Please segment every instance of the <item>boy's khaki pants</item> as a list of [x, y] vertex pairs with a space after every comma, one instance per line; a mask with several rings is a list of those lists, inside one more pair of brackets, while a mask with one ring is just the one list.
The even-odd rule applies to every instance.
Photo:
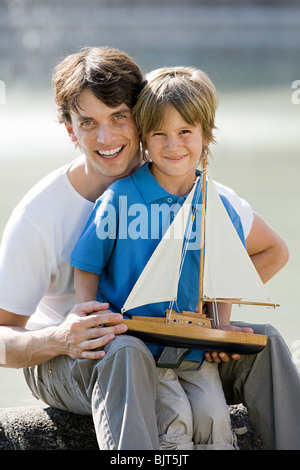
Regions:
[[157, 393], [157, 415], [160, 444], [160, 449], [201, 450], [233, 450], [237, 448], [235, 436], [232, 432], [229, 412], [225, 399], [219, 375], [217, 363], [210, 363], [205, 360], [201, 363], [192, 361], [183, 361], [177, 369], [157, 368], [159, 382]]

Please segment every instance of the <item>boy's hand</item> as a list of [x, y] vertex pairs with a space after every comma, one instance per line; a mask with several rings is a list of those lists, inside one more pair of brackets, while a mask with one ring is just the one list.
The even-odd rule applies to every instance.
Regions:
[[205, 358], [208, 362], [212, 363], [213, 362], [221, 363], [222, 362], [228, 362], [231, 358], [235, 360], [239, 360], [241, 356], [238, 354], [234, 354], [236, 353], [231, 354], [223, 352], [206, 352], [205, 354]]
[[[209, 362], [218, 362], [216, 363], [224, 362], [228, 362], [231, 358], [235, 360], [239, 360], [241, 356], [242, 355], [234, 353], [216, 352], [207, 352], [205, 355], [205, 359]], [[231, 325], [225, 324], [227, 325], [220, 325], [219, 328], [221, 329], [233, 331], [238, 331], [252, 334], [254, 329], [245, 327], [239, 327]]]

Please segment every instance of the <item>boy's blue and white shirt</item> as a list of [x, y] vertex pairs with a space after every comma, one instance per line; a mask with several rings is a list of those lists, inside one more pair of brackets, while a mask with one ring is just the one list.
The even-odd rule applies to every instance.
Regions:
[[[132, 175], [114, 182], [96, 202], [90, 218], [71, 255], [71, 264], [82, 270], [99, 274], [98, 300], [102, 302], [109, 302], [111, 311], [120, 312], [128, 296], [149, 259], [178, 211], [184, 202], [187, 196], [179, 197], [169, 193], [161, 187], [150, 171], [150, 163], [146, 163]], [[194, 311], [198, 303], [200, 246], [202, 177], [200, 177], [192, 205], [195, 210], [195, 217], [179, 284], [178, 291], [177, 306], [179, 310]], [[146, 316], [164, 316], [166, 310], [169, 306], [169, 302], [160, 302], [136, 308], [126, 313], [129, 317], [133, 315]], [[244, 233], [240, 217], [226, 197], [220, 193], [221, 199], [240, 238], [245, 245]], [[202, 361], [204, 352], [194, 349], [185, 359]], [[162, 350], [161, 346], [147, 344], [154, 356], [159, 355]]]

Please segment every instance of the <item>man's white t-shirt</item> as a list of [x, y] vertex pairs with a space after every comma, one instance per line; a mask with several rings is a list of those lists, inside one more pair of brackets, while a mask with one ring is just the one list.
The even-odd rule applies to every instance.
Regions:
[[59, 324], [75, 304], [73, 281], [73, 269], [70, 265], [70, 255], [92, 211], [93, 203], [83, 198], [72, 186], [67, 175], [70, 164], [51, 173], [34, 186], [13, 211], [3, 234], [0, 252], [0, 307], [8, 311], [22, 315], [32, 315], [26, 327], [34, 329], [53, 324]]
[[[70, 255], [89, 218], [94, 204], [80, 196], [70, 183], [67, 174], [70, 163], [45, 177], [29, 191], [14, 210], [8, 222], [3, 235], [0, 250], [0, 308], [21, 315], [31, 315], [27, 325], [27, 329], [35, 329], [61, 323], [65, 317], [76, 303], [73, 282], [73, 268], [70, 264]], [[253, 213], [249, 204], [238, 196], [233, 190], [215, 182], [218, 192], [226, 196], [240, 216], [242, 221], [245, 237], [249, 234], [253, 220]]]

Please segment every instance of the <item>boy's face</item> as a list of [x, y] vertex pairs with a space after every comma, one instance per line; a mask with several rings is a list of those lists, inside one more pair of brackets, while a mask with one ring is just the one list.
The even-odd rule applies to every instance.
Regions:
[[194, 126], [187, 123], [172, 105], [166, 107], [163, 120], [159, 129], [150, 132], [145, 136], [146, 146], [149, 156], [153, 163], [152, 170], [154, 175], [162, 185], [166, 178], [173, 177], [181, 177], [187, 181], [193, 182], [195, 177], [195, 170], [199, 163], [200, 157], [202, 153], [202, 147], [209, 143], [202, 137], [202, 128], [200, 124]]
[[72, 141], [77, 143], [82, 152], [85, 153], [87, 169], [93, 172], [100, 172], [101, 175], [114, 178], [126, 176], [128, 174], [139, 165], [141, 159], [140, 155], [139, 138], [135, 123], [132, 117], [131, 112], [127, 105], [123, 104], [115, 108], [110, 108], [97, 98], [91, 91], [86, 89], [82, 91], [78, 101], [78, 114], [71, 111], [72, 124], [65, 124]]

